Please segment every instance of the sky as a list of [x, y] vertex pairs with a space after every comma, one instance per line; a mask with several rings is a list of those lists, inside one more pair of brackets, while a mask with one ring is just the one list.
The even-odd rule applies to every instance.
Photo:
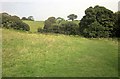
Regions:
[[118, 11], [118, 4], [119, 0], [0, 0], [0, 13], [2, 12], [6, 12], [10, 14], [11, 15], [16, 15], [20, 17], [24, 17], [33, 16], [35, 20], [45, 20], [49, 17], [53, 16], [57, 18], [58, 17], [63, 17], [61, 18], [67, 19], [67, 16], [70, 14], [75, 14], [79, 17], [76, 19], [80, 20], [85, 14], [84, 11], [91, 6], [94, 7], [96, 5], [103, 6], [107, 8], [108, 9], [112, 10], [114, 12]]

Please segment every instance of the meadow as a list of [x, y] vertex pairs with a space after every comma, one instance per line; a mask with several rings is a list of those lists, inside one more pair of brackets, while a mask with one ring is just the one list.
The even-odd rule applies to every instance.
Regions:
[[30, 27], [30, 32], [37, 32], [38, 27], [39, 28], [43, 28], [44, 24], [44, 21], [35, 21], [23, 20], [23, 22], [27, 23]]
[[[10, 29], [2, 29], [3, 36], [2, 39], [2, 62], [2, 72], [3, 70], [2, 75], [4, 77], [117, 77], [118, 75], [118, 42], [117, 40], [107, 39], [108, 38], [101, 39], [95, 38], [97, 39], [88, 39], [83, 37], [77, 36], [68, 35], [56, 34], [47, 34], [33, 33], [27, 32], [17, 31]], [[32, 32], [36, 32], [38, 27], [42, 28], [43, 22], [39, 22], [25, 21], [27, 23], [31, 26], [29, 27], [34, 29], [30, 30]]]

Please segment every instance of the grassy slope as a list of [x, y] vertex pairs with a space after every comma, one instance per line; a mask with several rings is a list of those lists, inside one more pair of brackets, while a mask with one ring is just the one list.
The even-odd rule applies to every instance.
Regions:
[[117, 43], [109, 40], [103, 39], [97, 40], [99, 39], [87, 39], [79, 37], [69, 36], [62, 35], [48, 34], [49, 35], [41, 34], [31, 34], [17, 31], [4, 29], [3, 30], [3, 74], [1, 75], [6, 76], [28, 76], [32, 77], [41, 76], [69, 76], [73, 77], [78, 76], [83, 76], [87, 77], [96, 76], [117, 76], [118, 64], [117, 60], [118, 58], [118, 47]]
[[2, 76], [2, 30], [0, 28], [0, 79]]
[[30, 27], [30, 31], [33, 32], [37, 32], [37, 29], [41, 27], [42, 29], [44, 25], [44, 21], [31, 21], [23, 20], [23, 22], [27, 23]]

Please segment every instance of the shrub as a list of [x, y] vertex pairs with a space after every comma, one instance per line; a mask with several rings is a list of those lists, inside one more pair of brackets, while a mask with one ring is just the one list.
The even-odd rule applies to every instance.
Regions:
[[55, 19], [55, 17], [50, 17], [45, 21], [44, 28], [42, 29], [38, 28], [38, 32], [43, 32], [41, 33], [46, 32], [58, 33], [70, 35], [74, 35], [79, 34], [78, 28], [79, 28], [77, 23], [73, 21], [66, 21], [62, 18], [58, 17], [60, 18]]
[[38, 28], [38, 32], [42, 33], [45, 32], [44, 29], [40, 28]]
[[58, 33], [60, 32], [59, 27], [59, 25], [57, 24], [52, 24], [51, 29], [50, 28], [51, 32]]
[[19, 17], [17, 16], [12, 16], [7, 13], [1, 13], [2, 19], [2, 27], [4, 27], [8, 29], [11, 28], [18, 30], [22, 30], [29, 31], [30, 29], [29, 25], [21, 21]]
[[49, 17], [46, 21], [45, 19], [44, 29], [49, 30], [51, 28], [52, 24], [54, 24], [56, 21], [55, 17]]
[[72, 35], [70, 34], [74, 35], [78, 34], [78, 25], [75, 23], [71, 21], [68, 21], [61, 23], [60, 27], [60, 31], [63, 31], [61, 32], [65, 34]]

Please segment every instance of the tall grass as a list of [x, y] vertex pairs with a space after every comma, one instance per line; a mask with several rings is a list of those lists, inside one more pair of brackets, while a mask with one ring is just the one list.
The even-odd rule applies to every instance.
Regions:
[[[2, 45], [3, 53], [3, 57], [2, 55], [3, 61], [3, 71], [2, 75], [5, 77], [21, 77], [19, 76], [26, 77], [39, 77], [37, 76], [44, 77], [62, 77], [60, 76], [67, 77], [113, 77], [118, 76], [118, 46], [117, 41], [115, 42], [111, 40], [101, 39], [100, 40], [96, 39], [87, 39], [82, 37], [76, 36], [70, 36], [55, 34], [41, 34], [29, 33], [5, 29], [3, 29], [3, 42], [2, 40], [3, 46]], [[34, 29], [33, 32], [35, 31]]]

